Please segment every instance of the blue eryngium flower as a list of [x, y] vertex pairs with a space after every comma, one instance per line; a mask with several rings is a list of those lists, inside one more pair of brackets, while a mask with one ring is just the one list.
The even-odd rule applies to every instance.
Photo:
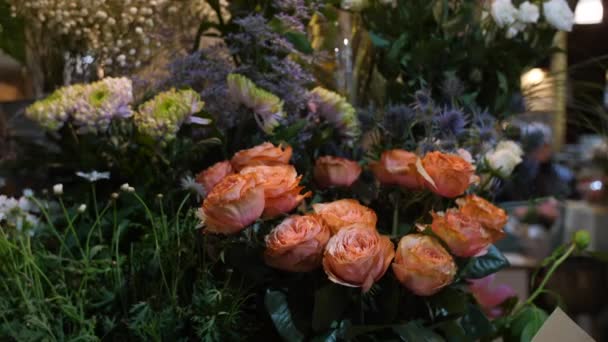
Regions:
[[467, 122], [465, 114], [461, 111], [457, 109], [448, 109], [446, 108], [439, 114], [435, 117], [435, 121], [437, 122], [439, 129], [442, 134], [449, 135], [457, 136], [464, 132]]
[[430, 95], [430, 92], [426, 90], [420, 90], [415, 92], [414, 97], [415, 101], [414, 104], [414, 108], [421, 111], [425, 112], [431, 110], [433, 110], [434, 106], [434, 103]]

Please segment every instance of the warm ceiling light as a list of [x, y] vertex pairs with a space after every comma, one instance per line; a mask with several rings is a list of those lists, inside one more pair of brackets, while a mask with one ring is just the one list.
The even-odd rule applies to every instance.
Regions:
[[533, 68], [527, 72], [522, 75], [521, 80], [522, 87], [525, 88], [532, 87], [540, 84], [544, 81], [545, 77], [545, 73], [542, 69], [538, 68]]
[[579, 0], [575, 10], [575, 24], [597, 24], [602, 22], [603, 16], [603, 9], [602, 0]]

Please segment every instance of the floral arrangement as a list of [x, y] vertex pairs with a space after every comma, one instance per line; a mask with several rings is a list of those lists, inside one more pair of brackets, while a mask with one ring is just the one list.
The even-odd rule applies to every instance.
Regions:
[[[218, 17], [223, 42], [169, 62], [167, 77], [141, 92], [129, 78], [106, 78], [94, 83], [64, 87], [27, 108], [26, 115], [44, 128], [50, 146], [37, 146], [36, 168], [21, 166], [18, 170], [42, 170], [46, 178], [31, 185], [42, 196], [24, 193], [25, 198], [0, 197], [0, 282], [8, 295], [0, 301], [0, 337], [24, 340], [75, 338], [125, 340], [290, 340], [474, 340], [499, 338], [529, 341], [547, 316], [534, 303], [552, 273], [571, 254], [584, 251], [590, 237], [582, 231], [543, 263], [549, 270], [529, 299], [514, 299], [513, 292], [493, 283], [492, 275], [509, 265], [494, 243], [504, 237], [507, 213], [493, 202], [493, 195], [522, 159], [521, 146], [507, 139], [499, 115], [491, 115], [470, 86], [461, 82], [461, 71], [427, 61], [442, 77], [441, 94], [431, 77], [417, 85], [402, 77], [410, 66], [404, 54], [411, 39], [371, 30], [380, 57], [399, 58], [399, 67], [389, 60], [381, 70], [400, 95], [362, 108], [315, 80], [311, 67], [319, 57], [307, 41], [305, 28], [312, 15], [331, 14], [333, 6], [314, 1], [289, 0], [268, 2], [234, 1], [229, 22]], [[419, 15], [422, 24], [443, 25], [450, 47], [463, 28], [447, 21], [473, 9], [465, 2], [434, 2], [434, 11], [417, 1], [352, 2], [348, 8], [360, 11], [370, 25], [375, 12], [383, 8], [383, 16]], [[474, 29], [489, 28], [487, 34], [524, 44], [532, 28], [507, 39], [508, 27], [473, 21]], [[412, 59], [429, 56], [416, 49]], [[510, 90], [490, 84], [486, 88], [496, 91]], [[221, 2], [208, 2], [217, 11]], [[554, 34], [541, 22], [536, 25]], [[385, 10], [397, 5], [402, 11]]]
[[[405, 94], [409, 94], [421, 86], [429, 88], [435, 96], [456, 92], [497, 114], [506, 115], [512, 111], [510, 107], [512, 97], [520, 91], [520, 77], [526, 69], [534, 67], [553, 53], [552, 44], [556, 31], [571, 31], [575, 16], [565, 0], [539, 1], [523, 1], [497, 0], [476, 2], [462, 1], [396, 1], [341, 1], [341, 7], [352, 12], [354, 17], [362, 19], [361, 29], [368, 32], [368, 38], [373, 49], [366, 49], [363, 43], [360, 51], [354, 51], [356, 59], [370, 56], [372, 63], [358, 64], [356, 74], [373, 76], [364, 78], [359, 83], [367, 85], [355, 90], [362, 102], [402, 102]], [[386, 83], [373, 82], [376, 69]], [[372, 92], [372, 83], [374, 87], [384, 86], [385, 92]]]
[[[50, 0], [46, 1], [8, 1], [11, 6], [12, 15], [22, 17], [29, 23], [32, 30], [62, 43], [68, 51], [77, 51], [83, 54], [91, 54], [97, 61], [97, 65], [108, 74], [121, 74], [126, 70], [136, 69], [148, 63], [156, 55], [162, 51], [163, 43], [170, 43], [169, 37], [163, 30], [175, 31], [184, 24], [196, 25], [197, 20], [209, 23], [217, 23], [230, 17], [226, 1], [217, 2], [217, 7], [204, 0], [177, 2], [163, 0], [151, 1], [130, 0], [126, 1], [81, 1]], [[190, 35], [189, 40], [196, 39]]]

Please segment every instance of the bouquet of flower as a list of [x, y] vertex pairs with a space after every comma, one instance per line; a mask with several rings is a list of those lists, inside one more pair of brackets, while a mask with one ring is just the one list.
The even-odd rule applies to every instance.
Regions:
[[[465, 1], [458, 0], [412, 1], [401, 0], [387, 1], [349, 1], [341, 1], [341, 7], [351, 11], [363, 19], [362, 29], [368, 31], [373, 49], [366, 70], [357, 71], [363, 75], [370, 75], [377, 69], [386, 81], [386, 101], [402, 101], [404, 96], [422, 85], [438, 94], [455, 90], [473, 99], [484, 108], [489, 108], [496, 113], [507, 114], [514, 94], [520, 92], [520, 78], [523, 72], [541, 63], [554, 52], [553, 39], [557, 31], [571, 31], [574, 21], [574, 14], [565, 0], [537, 1], [513, 1], [509, 0]], [[361, 97], [368, 98], [369, 88], [358, 89]], [[371, 84], [369, 80], [360, 84]]]

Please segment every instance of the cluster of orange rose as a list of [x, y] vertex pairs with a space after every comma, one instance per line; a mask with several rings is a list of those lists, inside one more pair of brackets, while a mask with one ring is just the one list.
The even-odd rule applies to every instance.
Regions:
[[[401, 238], [396, 249], [388, 236], [381, 235], [376, 229], [377, 217], [374, 211], [353, 199], [343, 199], [328, 203], [313, 204], [313, 213], [288, 216], [266, 236], [265, 262], [271, 267], [292, 272], [308, 272], [322, 266], [329, 279], [336, 283], [351, 287], [359, 287], [366, 291], [385, 274], [391, 263], [396, 278], [406, 287], [418, 295], [425, 296], [432, 295], [452, 282], [456, 272], [456, 265], [452, 256], [471, 257], [482, 253], [504, 234], [502, 229], [508, 219], [506, 213], [480, 197], [469, 195], [455, 200], [458, 206], [441, 213], [432, 213], [431, 231], [447, 245], [449, 253], [436, 237], [422, 233], [410, 234]], [[261, 217], [273, 218], [294, 210], [310, 193], [301, 194], [303, 188], [299, 183], [301, 178], [289, 162], [292, 152], [290, 147], [278, 147], [267, 143], [236, 153], [231, 160], [218, 163], [198, 175], [197, 180], [209, 192], [202, 206], [207, 232], [232, 234], [240, 231]], [[420, 158], [413, 153], [402, 150], [391, 150], [384, 152], [379, 161], [370, 166], [380, 183], [397, 185], [414, 190], [428, 189], [444, 197], [454, 198], [463, 195], [475, 178], [473, 165], [459, 156], [433, 151]], [[321, 187], [350, 186], [357, 180], [362, 170], [356, 162], [336, 157], [320, 157], [315, 164], [314, 173], [315, 182]]]

